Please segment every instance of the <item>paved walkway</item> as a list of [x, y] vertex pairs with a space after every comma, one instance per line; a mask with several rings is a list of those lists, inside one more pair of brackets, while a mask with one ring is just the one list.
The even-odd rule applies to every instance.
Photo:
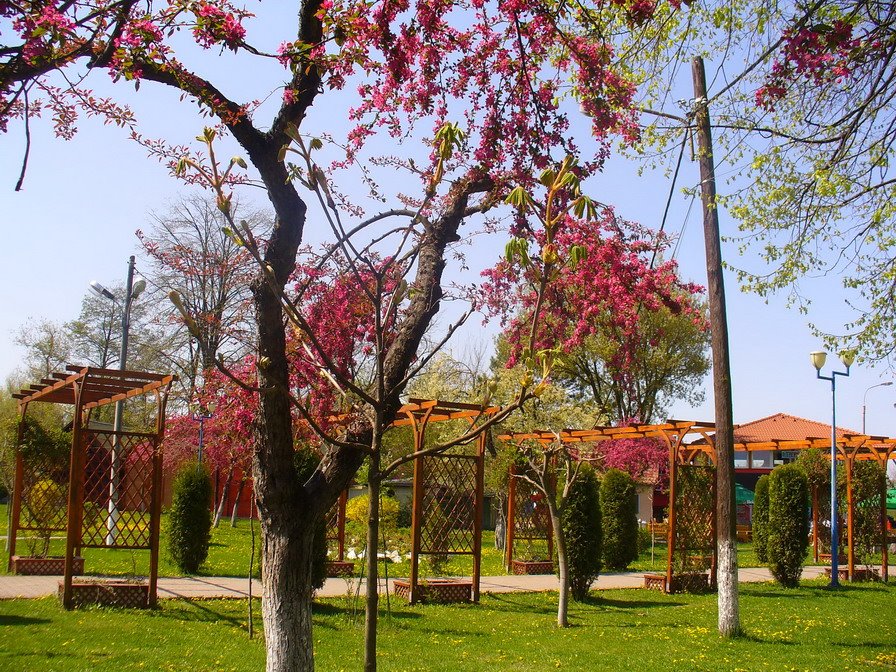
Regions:
[[[160, 577], [158, 587], [159, 598], [239, 598], [248, 596], [248, 581], [244, 578], [222, 577]], [[0, 599], [25, 598], [38, 598], [56, 594], [60, 576], [0, 576]], [[531, 592], [557, 590], [557, 578], [552, 575], [533, 576], [490, 576], [481, 578], [481, 593]], [[603, 573], [592, 587], [596, 589], [610, 589], [644, 587], [643, 572]], [[343, 596], [358, 589], [358, 582], [340, 578], [328, 579], [318, 595], [325, 597]], [[739, 582], [761, 582], [773, 580], [767, 568], [745, 568], [739, 570]], [[803, 578], [809, 579], [822, 575], [825, 568], [818, 566], [804, 567]], [[253, 595], [260, 596], [262, 592], [260, 582], [254, 579], [252, 589]], [[390, 579], [390, 592], [394, 592], [392, 588]]]

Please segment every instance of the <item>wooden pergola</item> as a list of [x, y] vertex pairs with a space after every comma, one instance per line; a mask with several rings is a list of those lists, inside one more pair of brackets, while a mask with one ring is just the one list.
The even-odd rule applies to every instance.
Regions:
[[[667, 552], [668, 558], [664, 587], [673, 591], [678, 584], [674, 571], [675, 567], [696, 569], [696, 565], [709, 565], [708, 583], [713, 584], [716, 564], [715, 537], [715, 505], [696, 512], [692, 506], [686, 521], [688, 529], [699, 534], [684, 535], [680, 519], [682, 505], [686, 500], [679, 491], [686, 479], [680, 478], [687, 469], [704, 467], [694, 464], [697, 455], [705, 454], [715, 464], [715, 453], [712, 440], [715, 427], [713, 423], [669, 419], [666, 423], [637, 425], [626, 427], [599, 426], [588, 430], [567, 429], [557, 432], [546, 430], [507, 433], [497, 438], [518, 444], [530, 441], [546, 445], [559, 442], [570, 447], [570, 451], [577, 454], [579, 459], [588, 460], [586, 445], [612, 440], [650, 438], [661, 440], [669, 449], [670, 479], [670, 496]], [[509, 509], [507, 527], [509, 532], [514, 526], [513, 511]], [[707, 443], [695, 448], [692, 442], [699, 438]], [[701, 540], [695, 545], [692, 540], [685, 546], [685, 539], [693, 540], [695, 536]], [[712, 472], [713, 489], [716, 478]]]
[[[455, 420], [465, 421], [471, 427], [500, 411], [500, 407], [436, 400], [411, 399], [400, 409], [392, 427], [411, 427], [413, 434], [413, 452], [418, 455], [414, 460], [412, 520], [412, 543], [410, 575], [407, 582], [396, 582], [396, 590], [412, 603], [433, 595], [423, 595], [430, 592], [443, 601], [478, 601], [480, 593], [482, 521], [484, 494], [484, 461], [487, 433], [483, 432], [475, 439], [476, 451], [453, 451], [426, 455], [426, 432], [431, 423]], [[471, 581], [467, 583], [428, 581], [424, 589], [419, 580], [419, 558], [425, 555], [471, 555], [473, 564]]]
[[[72, 441], [70, 454], [67, 466], [68, 480], [66, 543], [62, 600], [65, 607], [70, 608], [80, 601], [73, 594], [73, 562], [76, 552], [83, 548], [115, 548], [146, 549], [150, 550], [150, 572], [143, 603], [132, 606], [151, 606], [155, 605], [158, 569], [159, 533], [162, 499], [162, 464], [161, 441], [164, 434], [165, 412], [169, 390], [176, 376], [134, 371], [125, 371], [68, 365], [65, 372], [56, 373], [12, 396], [17, 399], [21, 416], [12, 507], [12, 520], [10, 532], [10, 559], [15, 553], [17, 535], [20, 528], [25, 477], [30, 465], [23, 455], [21, 441], [29, 405], [36, 403], [66, 404], [73, 407]], [[89, 423], [94, 408], [148, 394], [154, 394], [156, 410], [155, 430], [151, 432], [112, 431], [92, 428]], [[91, 520], [85, 521], [85, 502], [91, 503]]]
[[[847, 519], [848, 577], [851, 581], [855, 573], [855, 552], [853, 519], [855, 515], [855, 506], [852, 483], [853, 477], [853, 467], [856, 461], [876, 461], [886, 474], [887, 460], [896, 458], [896, 438], [850, 433], [840, 433], [836, 438], [836, 450], [838, 459], [846, 465], [847, 505]], [[829, 455], [831, 447], [831, 436], [823, 437], [807, 437], [802, 440], [774, 440], [734, 443], [734, 450], [738, 452], [769, 451], [795, 451], [811, 449], [818, 449]], [[888, 582], [888, 557], [886, 517], [886, 477], [881, 482], [880, 504], [882, 561], [882, 579]], [[818, 529], [817, 504], [813, 508], [813, 543], [817, 555], [818, 537]]]
[[[673, 561], [680, 549], [676, 548], [681, 507], [679, 501], [680, 474], [683, 469], [693, 465], [698, 455], [704, 455], [715, 465], [714, 423], [674, 420], [669, 420], [665, 423], [624, 427], [597, 427], [587, 430], [568, 429], [558, 432], [542, 430], [504, 434], [499, 439], [515, 442], [535, 441], [546, 445], [558, 441], [564, 444], [585, 444], [615, 439], [654, 438], [662, 440], [669, 447], [670, 481], [668, 540], [668, 562], [665, 586], [667, 590], [674, 590]], [[852, 482], [853, 466], [857, 460], [875, 460], [885, 471], [887, 460], [896, 458], [896, 438], [847, 433], [842, 433], [836, 438], [838, 459], [845, 462], [847, 479], [848, 578], [852, 580], [855, 570], [853, 527], [854, 506]], [[831, 436], [821, 437], [807, 437], [802, 440], [769, 440], [750, 442], [736, 442], [733, 447], [735, 452], [769, 451], [792, 451], [815, 449], [830, 452]], [[886, 518], [886, 480], [881, 483], [881, 521], [882, 579], [888, 581], [888, 560]], [[715, 517], [713, 508], [712, 521], [712, 550], [711, 581], [715, 572]], [[818, 523], [813, 526], [817, 544]], [[699, 549], [686, 549], [687, 553]], [[588, 459], [583, 450], [581, 456]], [[508, 529], [513, 525], [508, 520]]]

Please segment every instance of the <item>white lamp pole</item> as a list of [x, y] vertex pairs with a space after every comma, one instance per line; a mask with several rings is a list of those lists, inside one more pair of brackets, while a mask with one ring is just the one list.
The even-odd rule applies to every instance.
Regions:
[[[120, 399], [115, 406], [113, 425], [113, 448], [111, 456], [110, 477], [106, 545], [110, 546], [114, 544], [117, 533], [117, 523], [119, 516], [118, 505], [118, 494], [120, 463], [121, 433], [123, 420], [124, 402]], [[125, 291], [125, 301], [122, 307], [121, 330], [121, 342], [118, 368], [121, 372], [126, 370], [129, 338], [130, 317], [132, 302], [145, 290], [146, 282], [141, 276], [134, 277], [135, 258], [132, 254], [129, 259]], [[119, 299], [110, 291], [96, 281], [92, 281], [89, 286], [95, 293], [120, 305]]]
[[867, 395], [870, 390], [880, 387], [885, 386], [890, 386], [893, 384], [892, 381], [887, 381], [885, 382], [879, 383], [871, 386], [865, 390], [863, 397], [862, 412], [862, 434], [865, 435], [866, 433], [866, 411]]
[[817, 378], [831, 381], [832, 405], [831, 438], [830, 454], [831, 464], [831, 519], [830, 523], [831, 535], [831, 580], [829, 586], [833, 588], [839, 587], [839, 564], [837, 498], [837, 455], [836, 432], [836, 376], [849, 376], [849, 370], [854, 360], [854, 353], [845, 350], [840, 356], [841, 361], [846, 368], [846, 372], [832, 371], [830, 376], [821, 376], [821, 370], [826, 362], [827, 353], [823, 351], [816, 351], [811, 353], [811, 361], [817, 372]]

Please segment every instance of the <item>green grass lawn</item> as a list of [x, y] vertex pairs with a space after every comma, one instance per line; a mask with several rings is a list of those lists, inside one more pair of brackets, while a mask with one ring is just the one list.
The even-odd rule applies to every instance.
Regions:
[[[478, 671], [609, 670], [803, 671], [887, 670], [896, 668], [896, 588], [878, 584], [854, 585], [832, 592], [813, 582], [793, 591], [770, 584], [741, 586], [741, 608], [746, 637], [726, 641], [716, 634], [716, 596], [665, 595], [641, 590], [601, 591], [585, 604], [572, 603], [570, 629], [555, 629], [556, 593], [483, 596], [481, 605], [412, 607], [393, 599], [391, 616], [383, 612], [379, 634], [380, 670]], [[262, 670], [263, 646], [260, 636], [247, 640], [245, 601], [164, 601], [156, 611], [90, 609], [65, 613], [54, 599], [0, 601], [0, 670], [40, 670], [48, 672], [83, 670]], [[350, 610], [344, 598], [315, 605], [315, 647], [317, 670], [358, 670], [363, 646], [362, 618]]]

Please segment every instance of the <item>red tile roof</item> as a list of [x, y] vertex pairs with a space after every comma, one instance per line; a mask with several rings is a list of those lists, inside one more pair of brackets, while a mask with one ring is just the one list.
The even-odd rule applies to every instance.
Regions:
[[[784, 413], [779, 413], [737, 426], [734, 431], [735, 442], [739, 443], [758, 442], [777, 440], [804, 440], [808, 438], [823, 438], [830, 437], [831, 425], [802, 418]], [[836, 436], [841, 437], [848, 434], [859, 434], [855, 431], [838, 427]]]

